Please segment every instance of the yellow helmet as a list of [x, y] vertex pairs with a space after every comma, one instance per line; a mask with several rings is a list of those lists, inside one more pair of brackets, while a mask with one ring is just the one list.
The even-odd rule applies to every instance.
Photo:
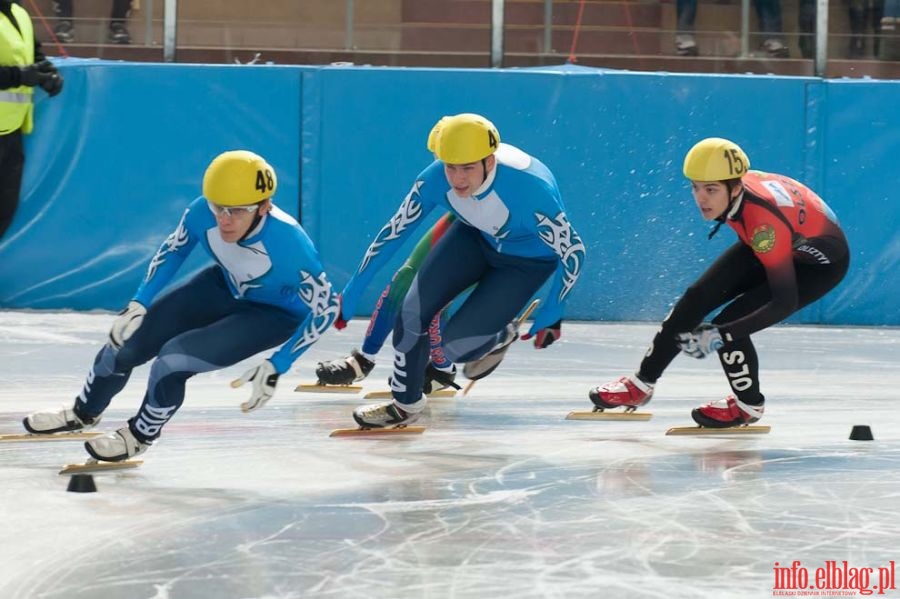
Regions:
[[437, 138], [441, 130], [444, 123], [451, 117], [447, 116], [444, 116], [434, 125], [429, 134], [427, 142], [427, 148], [431, 153], [435, 153], [436, 149], [437, 142]]
[[744, 151], [734, 142], [721, 138], [706, 138], [695, 144], [685, 156], [683, 170], [685, 177], [694, 181], [719, 181], [739, 178], [746, 174], [750, 167], [750, 160]]
[[258, 203], [273, 196], [277, 188], [277, 179], [274, 169], [261, 157], [253, 152], [241, 150], [223, 152], [211, 162], [204, 174], [202, 188], [203, 195], [212, 203], [223, 206], [238, 206]]
[[479, 161], [496, 152], [500, 143], [500, 136], [498, 130], [488, 119], [476, 114], [464, 113], [442, 119], [438, 124], [441, 128], [436, 136], [434, 152], [441, 161], [448, 164], [466, 164]]

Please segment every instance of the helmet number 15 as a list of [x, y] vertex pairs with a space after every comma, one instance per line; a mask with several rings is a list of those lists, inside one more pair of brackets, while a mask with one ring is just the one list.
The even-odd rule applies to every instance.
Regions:
[[255, 188], [262, 193], [271, 192], [274, 188], [274, 180], [272, 172], [267, 169], [265, 170], [257, 170]]
[[746, 166], [737, 149], [726, 149], [724, 152], [724, 156], [728, 164], [730, 174], [738, 176], [741, 176], [746, 173]]

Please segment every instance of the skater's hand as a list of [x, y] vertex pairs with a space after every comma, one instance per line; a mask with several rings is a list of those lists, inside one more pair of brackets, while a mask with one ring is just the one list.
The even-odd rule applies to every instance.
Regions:
[[535, 335], [527, 334], [521, 336], [521, 340], [528, 340], [534, 337], [534, 347], [537, 349], [543, 349], [548, 347], [561, 338], [561, 328], [562, 320], [560, 320], [546, 328], [537, 331]]
[[252, 382], [253, 386], [250, 400], [241, 404], [241, 410], [246, 413], [261, 407], [274, 395], [279, 375], [276, 371], [274, 366], [269, 360], [265, 360], [262, 364], [245, 372], [240, 378], [232, 381], [231, 388], [237, 388], [241, 386], [245, 383]]
[[343, 330], [347, 325], [347, 321], [344, 319], [342, 309], [342, 300], [340, 295], [338, 295], [338, 302], [339, 306], [338, 315], [333, 324], [334, 327], [338, 330]]
[[705, 323], [700, 325], [691, 332], [681, 333], [676, 335], [677, 343], [682, 352], [692, 357], [700, 359], [704, 358], [709, 354], [720, 349], [724, 344], [721, 334], [714, 325]]
[[109, 334], [109, 344], [116, 350], [120, 349], [141, 325], [144, 318], [148, 310], [141, 303], [131, 300], [125, 309], [121, 311], [113, 324]]

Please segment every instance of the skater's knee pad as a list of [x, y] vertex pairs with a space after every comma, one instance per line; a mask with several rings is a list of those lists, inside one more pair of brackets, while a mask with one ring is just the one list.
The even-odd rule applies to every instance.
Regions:
[[174, 340], [166, 343], [161, 349], [156, 360], [152, 363], [150, 374], [151, 381], [156, 381], [176, 373], [183, 378], [186, 379], [200, 372], [206, 372], [219, 369], [218, 365], [212, 364], [200, 358], [187, 353], [181, 344]]
[[95, 370], [98, 375], [104, 376], [108, 376], [114, 373], [128, 372], [143, 363], [135, 348], [131, 347], [127, 344], [117, 351], [113, 349], [108, 345], [104, 346], [98, 359], [95, 366]]

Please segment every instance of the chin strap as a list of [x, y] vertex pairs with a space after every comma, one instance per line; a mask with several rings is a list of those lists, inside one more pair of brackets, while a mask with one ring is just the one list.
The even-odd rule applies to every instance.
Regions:
[[[743, 189], [737, 197], [731, 197], [731, 198], [727, 207], [723, 212], [721, 216], [716, 219], [717, 223], [711, 230], [708, 236], [708, 240], [710, 240], [714, 237], [721, 227], [730, 217], [734, 216], [738, 209], [743, 196], [744, 191]], [[731, 182], [726, 183], [729, 195], [730, 196], [733, 188]]]
[[714, 237], [726, 220], [725, 215], [717, 219], [717, 224], [713, 227], [708, 235], [708, 240], [710, 240]]
[[254, 219], [252, 223], [245, 233], [237, 242], [240, 242], [247, 238], [256, 228], [259, 224], [263, 216], [257, 208], [257, 212], [255, 214]]

